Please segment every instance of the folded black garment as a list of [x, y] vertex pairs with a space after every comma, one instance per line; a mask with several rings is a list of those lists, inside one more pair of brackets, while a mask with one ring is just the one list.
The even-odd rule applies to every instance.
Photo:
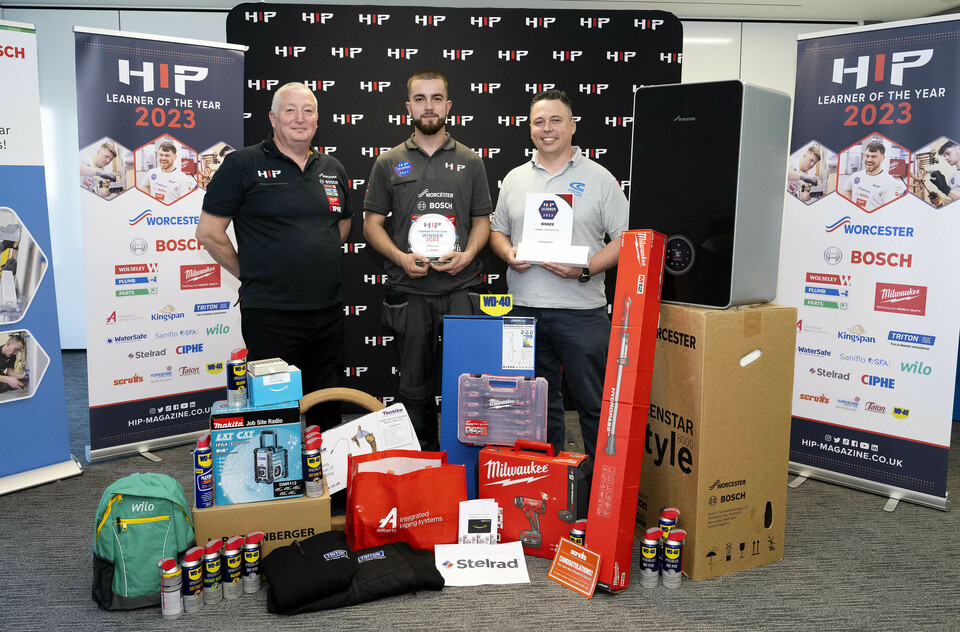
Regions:
[[421, 590], [441, 590], [444, 585], [443, 577], [436, 568], [434, 554], [430, 551], [413, 550], [408, 543], [397, 542], [353, 552], [350, 556], [354, 570], [349, 586], [338, 592], [315, 592], [311, 601], [290, 607], [290, 599], [282, 599], [273, 585], [272, 576], [268, 575], [271, 585], [267, 602], [269, 612], [291, 615], [338, 608]]
[[329, 531], [273, 550], [263, 559], [261, 567], [270, 584], [269, 590], [270, 600], [276, 604], [279, 612], [297, 608], [316, 599], [318, 595], [342, 592], [350, 586], [355, 570], [351, 551], [347, 545], [345, 532], [340, 531]]

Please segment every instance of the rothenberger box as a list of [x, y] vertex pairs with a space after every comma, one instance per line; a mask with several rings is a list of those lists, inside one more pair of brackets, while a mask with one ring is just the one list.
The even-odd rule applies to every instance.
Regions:
[[782, 560], [783, 553], [797, 311], [793, 307], [766, 305], [720, 310], [664, 304], [661, 313], [637, 517], [638, 532], [657, 523], [661, 509], [675, 506], [680, 512], [678, 525], [687, 531], [683, 554], [683, 572], [695, 581]]
[[211, 433], [216, 505], [226, 505], [303, 496], [301, 430], [299, 402], [291, 401], [265, 406], [229, 407], [226, 401], [214, 402], [211, 412]]
[[503, 524], [500, 534], [503, 542], [520, 541], [526, 554], [548, 558], [554, 558], [560, 539], [569, 537], [572, 524], [586, 514], [586, 488], [585, 475], [582, 469], [588, 455], [563, 451], [555, 456], [552, 444], [520, 440], [513, 447], [487, 446], [479, 453], [479, 497], [495, 499], [502, 510]]
[[597, 586], [610, 591], [620, 591], [628, 586], [633, 547], [636, 510], [656, 338], [665, 250], [665, 236], [650, 230], [633, 230], [622, 232], [610, 339], [604, 385], [604, 395], [593, 475], [585, 546], [602, 557]]
[[331, 526], [330, 496], [326, 494], [320, 497], [305, 497], [214, 507], [193, 510], [195, 538], [200, 545], [211, 539], [223, 539], [262, 530], [265, 534], [262, 552], [263, 556], [275, 548], [330, 530]]

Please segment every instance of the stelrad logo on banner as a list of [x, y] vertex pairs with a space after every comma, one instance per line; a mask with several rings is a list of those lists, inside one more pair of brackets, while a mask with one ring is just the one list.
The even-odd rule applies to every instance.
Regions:
[[446, 586], [473, 586], [489, 584], [507, 584], [530, 583], [522, 546], [519, 541], [497, 545], [469, 544], [441, 544], [435, 546], [435, 556], [437, 568], [444, 578]]

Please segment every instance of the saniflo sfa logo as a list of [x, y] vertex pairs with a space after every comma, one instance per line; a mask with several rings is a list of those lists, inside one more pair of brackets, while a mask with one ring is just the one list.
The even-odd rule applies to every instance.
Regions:
[[[169, 89], [170, 85], [169, 63], [158, 63], [156, 72], [154, 62], [143, 62], [141, 70], [131, 70], [130, 60], [118, 59], [119, 81], [126, 85], [131, 85], [131, 77], [141, 77], [144, 93], [155, 91], [156, 79], [161, 89]], [[174, 92], [181, 95], [185, 95], [187, 82], [201, 82], [208, 76], [208, 69], [203, 67], [173, 64], [174, 73], [173, 78]]]
[[[885, 81], [887, 67], [887, 53], [879, 53], [872, 58], [868, 56], [858, 56], [855, 66], [847, 66], [845, 58], [834, 58], [833, 64], [832, 82], [842, 84], [847, 74], [853, 74], [856, 78], [856, 89], [864, 88], [869, 82], [879, 83]], [[890, 55], [889, 74], [889, 84], [902, 87], [905, 69], [921, 67], [930, 62], [933, 56], [933, 49], [922, 49], [918, 50], [895, 52]]]

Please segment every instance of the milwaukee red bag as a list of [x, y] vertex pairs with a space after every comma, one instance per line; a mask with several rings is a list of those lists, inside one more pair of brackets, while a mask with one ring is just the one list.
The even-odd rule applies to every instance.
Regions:
[[350, 547], [356, 550], [393, 542], [405, 542], [415, 549], [432, 550], [435, 544], [451, 544], [457, 541], [459, 502], [467, 500], [465, 466], [446, 463], [446, 452], [428, 452], [405, 450], [388, 450], [348, 458], [346, 533]]

